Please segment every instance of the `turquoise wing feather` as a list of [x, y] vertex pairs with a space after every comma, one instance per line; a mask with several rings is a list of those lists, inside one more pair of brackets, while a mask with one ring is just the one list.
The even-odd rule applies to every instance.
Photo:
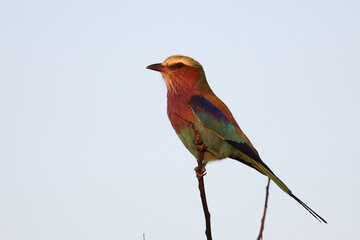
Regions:
[[225, 140], [230, 140], [242, 143], [247, 143], [247, 139], [240, 135], [236, 132], [236, 128], [220, 109], [215, 106], [209, 101], [201, 95], [196, 95], [191, 98], [191, 100], [189, 104], [192, 110], [196, 116], [199, 120], [201, 122], [220, 137]]
[[246, 138], [238, 133], [235, 126], [226, 116], [223, 112], [204, 97], [200, 95], [196, 95], [191, 98], [190, 104], [189, 104], [192, 110], [200, 122], [222, 139], [227, 142], [231, 145], [250, 157], [256, 161], [263, 163], [257, 153], [250, 147]]

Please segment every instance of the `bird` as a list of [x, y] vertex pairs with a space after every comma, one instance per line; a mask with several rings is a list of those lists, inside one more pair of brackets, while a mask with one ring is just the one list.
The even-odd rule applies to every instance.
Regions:
[[261, 159], [259, 154], [249, 139], [240, 128], [229, 109], [214, 93], [207, 82], [204, 70], [201, 64], [192, 58], [181, 55], [174, 55], [167, 58], [161, 63], [152, 64], [146, 67], [148, 69], [160, 72], [165, 81], [167, 89], [167, 114], [173, 128], [185, 147], [197, 158], [196, 135], [189, 123], [197, 130], [206, 149], [204, 152], [203, 159], [205, 165], [209, 162], [229, 158], [234, 159], [252, 168], [271, 179], [275, 183], [286, 193], [294, 199], [319, 221], [326, 223], [328, 222], [318, 214], [292, 193], [292, 192]]

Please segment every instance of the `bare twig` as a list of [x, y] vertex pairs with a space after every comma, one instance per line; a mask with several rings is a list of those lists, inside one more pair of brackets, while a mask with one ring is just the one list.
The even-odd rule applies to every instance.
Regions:
[[263, 234], [264, 227], [266, 214], [267, 210], [267, 207], [269, 192], [270, 178], [268, 178], [268, 181], [266, 189], [266, 193], [264, 209], [263, 216], [261, 222], [261, 226], [259, 234], [257, 240], [262, 240], [263, 238], [262, 234]]
[[197, 160], [198, 166], [195, 168], [196, 176], [198, 180], [198, 186], [200, 193], [203, 209], [205, 217], [206, 226], [206, 230], [205, 233], [207, 237], [207, 240], [212, 240], [210, 214], [207, 204], [203, 175], [205, 177], [206, 173], [205, 165], [203, 161], [204, 157], [204, 153], [206, 152], [206, 147], [202, 141], [201, 137], [198, 131], [195, 127], [193, 123], [183, 118], [177, 114], [175, 113], [178, 117], [187, 122], [194, 132], [196, 137], [195, 143], [195, 147], [197, 151]]
[[212, 240], [211, 229], [210, 217], [210, 213], [208, 209], [205, 190], [203, 177], [206, 173], [205, 166], [203, 162], [204, 154], [206, 150], [206, 148], [202, 141], [200, 136], [199, 133], [196, 128], [192, 125], [192, 127], [196, 135], [196, 142], [195, 142], [198, 155], [197, 159], [198, 165], [195, 169], [197, 178], [198, 178], [198, 186], [200, 193], [206, 224], [206, 229], [205, 233], [207, 237], [208, 240]]

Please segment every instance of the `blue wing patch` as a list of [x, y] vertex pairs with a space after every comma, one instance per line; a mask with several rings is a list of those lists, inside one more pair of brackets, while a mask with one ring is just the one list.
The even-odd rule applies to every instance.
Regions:
[[205, 120], [209, 123], [211, 121], [212, 121], [218, 125], [222, 124], [223, 125], [227, 125], [231, 128], [235, 130], [235, 127], [225, 115], [223, 112], [216, 107], [209, 101], [202, 96], [200, 95], [196, 95], [191, 98], [190, 105], [196, 115], [202, 115], [202, 119], [200, 120]]

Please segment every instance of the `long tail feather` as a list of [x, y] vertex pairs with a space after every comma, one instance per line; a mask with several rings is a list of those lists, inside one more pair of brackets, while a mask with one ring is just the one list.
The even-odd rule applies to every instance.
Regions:
[[269, 172], [267, 165], [266, 167], [261, 166], [261, 164], [256, 164], [260, 169], [264, 171], [264, 174], [271, 178], [283, 191], [287, 193], [293, 198], [300, 204], [313, 216], [320, 222], [321, 222], [327, 223], [328, 222], [324, 219], [308, 206], [302, 201], [293, 194], [292, 193], [290, 189], [270, 170]]
[[327, 221], [319, 215], [302, 201], [294, 195], [293, 195], [291, 190], [274, 174], [268, 166], [260, 160], [261, 161], [256, 161], [249, 157], [245, 157], [246, 159], [247, 160], [237, 158], [233, 158], [253, 168], [267, 176], [275, 183], [285, 192], [291, 196], [293, 198], [301, 205], [313, 216], [319, 221], [322, 222], [327, 223]]
[[308, 210], [310, 214], [316, 218], [319, 222], [323, 222], [326, 223], [328, 222], [319, 215], [303, 202], [301, 200], [291, 193], [288, 194], [293, 198], [307, 210]]

